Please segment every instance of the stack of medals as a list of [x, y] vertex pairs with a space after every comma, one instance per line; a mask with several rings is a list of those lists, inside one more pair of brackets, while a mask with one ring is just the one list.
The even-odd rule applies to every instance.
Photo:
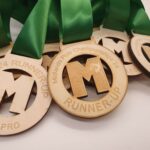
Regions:
[[[65, 111], [70, 114], [79, 117], [91, 119], [105, 115], [111, 112], [119, 106], [126, 94], [128, 83], [128, 77], [134, 77], [143, 74], [150, 76], [150, 21], [140, 0], [124, 0], [126, 1], [115, 0], [40, 0], [15, 1], [11, 3], [6, 1], [0, 4], [0, 95], [0, 135], [11, 135], [20, 133], [32, 127], [41, 120], [49, 109], [52, 99]], [[10, 18], [13, 17], [24, 25], [14, 44], [11, 43], [10, 26]]]

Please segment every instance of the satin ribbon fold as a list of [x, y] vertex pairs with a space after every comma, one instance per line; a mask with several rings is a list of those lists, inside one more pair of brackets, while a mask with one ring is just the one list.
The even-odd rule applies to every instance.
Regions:
[[107, 5], [105, 18], [104, 18], [103, 22], [103, 26], [104, 28], [108, 28], [113, 30], [124, 31], [126, 28], [127, 27], [130, 15], [130, 0], [122, 0], [124, 1], [118, 0], [106, 0]]
[[101, 25], [105, 15], [106, 9], [106, 0], [91, 0], [92, 9], [93, 13], [93, 26], [96, 27], [100, 26]]
[[91, 37], [93, 28], [93, 21], [92, 12], [92, 8], [90, 0], [60, 0], [61, 8], [61, 21], [60, 25], [61, 27], [61, 31], [63, 43], [67, 44], [68, 43], [80, 41], [89, 39]]
[[143, 4], [141, 0], [131, 0], [131, 10], [132, 10], [129, 23], [128, 28], [128, 32], [130, 33], [134, 32], [135, 33], [147, 35], [150, 35], [150, 19], [148, 17], [147, 13], [145, 11]]
[[9, 26], [10, 20], [9, 15], [8, 17], [1, 14], [0, 15], [0, 48], [4, 47], [10, 44], [11, 39], [10, 34]]
[[11, 52], [16, 54], [34, 58], [39, 59], [41, 58], [44, 45], [46, 38], [47, 29], [48, 23], [49, 10], [50, 10], [52, 4], [52, 0], [38, 0], [37, 4], [35, 6], [31, 12], [24, 25], [19, 35], [16, 40], [16, 41], [12, 50], [13, 51]]

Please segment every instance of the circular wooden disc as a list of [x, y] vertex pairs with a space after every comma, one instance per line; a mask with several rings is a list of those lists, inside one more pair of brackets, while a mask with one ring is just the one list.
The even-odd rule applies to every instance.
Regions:
[[109, 49], [117, 55], [122, 61], [124, 65], [128, 76], [136, 76], [141, 74], [141, 72], [136, 66], [132, 60], [130, 55], [129, 54], [128, 45], [129, 41], [129, 37], [128, 36], [125, 32], [121, 32], [107, 29], [103, 28], [97, 31], [94, 31], [93, 36], [96, 40], [96, 42], [100, 45], [105, 47]]
[[[111, 52], [105, 48], [94, 44], [74, 44], [76, 45], [67, 48], [60, 52], [53, 61], [51, 65], [51, 67], [49, 71], [48, 78], [49, 86], [52, 96], [58, 105], [67, 112], [73, 115], [85, 118], [93, 118], [101, 116], [106, 114], [110, 112], [116, 108], [121, 102], [126, 92], [128, 83], [128, 79], [126, 73], [126, 72], [122, 63], [118, 57]], [[84, 101], [71, 95], [66, 89], [63, 83], [62, 77], [64, 68], [65, 68], [69, 61], [78, 56], [83, 56], [84, 58], [84, 55], [88, 55], [95, 56], [99, 58], [99, 60], [102, 59], [109, 67], [111, 69], [113, 80], [112, 84], [107, 94], [103, 97], [98, 100], [86, 101]], [[95, 107], [92, 111], [87, 109], [91, 107]], [[74, 108], [73, 104], [74, 105], [78, 105], [78, 107]], [[84, 109], [80, 107], [85, 107], [85, 109]], [[69, 100], [69, 104], [67, 103]]]
[[58, 53], [60, 50], [59, 43], [51, 43], [49, 44], [45, 44], [43, 52], [43, 56], [42, 65], [48, 72], [50, 66], [53, 59], [53, 57], [56, 57], [54, 56], [48, 56], [51, 55], [53, 53]]
[[131, 54], [139, 66], [143, 71], [144, 72], [148, 75], [150, 76], [150, 36], [139, 35], [136, 35], [131, 39], [130, 44]]
[[[60, 51], [60, 44], [58, 43], [51, 43], [49, 44], [45, 44], [44, 51], [43, 50], [43, 55], [42, 66], [46, 69], [47, 73], [49, 69], [53, 60]], [[64, 78], [64, 83], [66, 88], [69, 89], [70, 89], [70, 85], [67, 74], [65, 74], [63, 78]], [[50, 55], [55, 54], [52, 56]]]
[[[9, 95], [14, 92], [15, 93], [15, 97], [14, 97], [12, 102], [9, 111], [14, 113], [17, 115], [11, 116], [7, 116], [0, 114], [0, 135], [11, 135], [19, 133], [24, 131], [32, 127], [40, 121], [44, 116], [48, 110], [50, 106], [51, 100], [51, 96], [50, 98], [47, 82], [47, 74], [44, 68], [40, 66], [39, 62], [30, 58], [26, 58], [24, 57], [11, 54], [7, 54], [5, 57], [0, 60], [0, 74], [1, 86], [0, 95], [3, 96], [5, 90]], [[29, 94], [31, 94], [29, 90], [28, 94], [27, 92], [31, 87], [31, 83], [36, 83], [37, 87], [37, 93], [35, 98], [32, 104], [28, 109], [22, 107], [25, 106], [26, 108], [26, 103], [28, 103]], [[13, 79], [13, 74], [10, 72], [6, 72], [6, 70], [13, 70], [11, 69], [15, 69], [23, 71], [29, 74], [29, 79], [25, 76], [21, 75], [21, 76], [17, 81]], [[3, 100], [4, 99], [0, 99], [0, 105]], [[22, 91], [24, 87], [26, 87], [26, 90]], [[18, 86], [21, 84], [23, 86]]]

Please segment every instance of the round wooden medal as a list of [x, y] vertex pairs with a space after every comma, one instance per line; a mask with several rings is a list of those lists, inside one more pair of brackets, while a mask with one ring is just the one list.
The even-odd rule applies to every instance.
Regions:
[[43, 55], [42, 66], [48, 71], [54, 56], [60, 52], [60, 50], [59, 43], [52, 43], [48, 44], [45, 44], [43, 52]]
[[[0, 59], [0, 83], [1, 81], [0, 93], [0, 135], [11, 135], [19, 133], [24, 131], [32, 127], [40, 121], [44, 116], [48, 110], [50, 106], [51, 100], [51, 96], [50, 98], [47, 82], [47, 74], [45, 70], [41, 65], [41, 61], [23, 57], [11, 54], [7, 54], [4, 58]], [[5, 101], [9, 96], [9, 100], [11, 99], [7, 112], [9, 114], [5, 115], [2, 112]], [[29, 98], [32, 96], [32, 90], [36, 84], [37, 90], [36, 96], [32, 99]], [[18, 77], [14, 76], [14, 70], [18, 70], [23, 73], [19, 73]]]
[[139, 66], [143, 71], [144, 72], [148, 75], [150, 76], [150, 36], [139, 35], [136, 35], [131, 39], [130, 44], [131, 54]]
[[[43, 55], [42, 66], [46, 69], [47, 73], [49, 69], [53, 60], [60, 51], [60, 44], [58, 43], [51, 43], [49, 44], [45, 44], [44, 51], [43, 50]], [[65, 72], [63, 79], [65, 86], [67, 89], [70, 89], [70, 85], [67, 74]]]
[[[51, 65], [49, 72], [48, 79], [50, 91], [54, 99], [59, 106], [67, 112], [73, 115], [85, 118], [93, 118], [101, 116], [107, 114], [113, 110], [121, 103], [124, 96], [126, 92], [128, 83], [128, 79], [123, 65], [119, 58], [110, 51], [103, 47], [93, 44], [74, 44], [73, 46], [69, 46], [64, 49], [56, 56]], [[96, 91], [101, 94], [102, 92], [106, 95], [98, 99], [93, 99], [89, 101], [83, 100], [81, 98], [87, 95], [86, 86], [85, 88], [84, 79], [90, 81], [91, 77], [93, 79], [96, 87]], [[67, 90], [64, 85], [63, 80], [63, 72], [66, 67], [67, 69], [69, 80], [71, 85], [72, 93]], [[105, 68], [107, 66], [110, 68], [112, 76], [112, 81], [110, 84], [106, 75]], [[84, 64], [79, 62], [77, 58], [80, 57], [84, 58], [87, 55], [91, 57], [86, 60], [85, 66]], [[105, 65], [101, 65], [103, 61]]]
[[93, 36], [96, 40], [96, 44], [97, 43], [102, 46], [107, 48], [116, 54], [122, 61], [126, 70], [128, 76], [133, 76], [140, 75], [141, 73], [141, 71], [136, 66], [132, 60], [130, 55], [129, 52], [128, 47], [129, 39], [128, 35], [124, 32], [115, 31], [103, 28], [102, 29], [95, 31], [94, 30]]

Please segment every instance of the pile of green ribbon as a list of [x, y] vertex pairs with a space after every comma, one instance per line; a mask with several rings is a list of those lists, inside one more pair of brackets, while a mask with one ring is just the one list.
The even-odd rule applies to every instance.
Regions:
[[150, 35], [150, 21], [145, 11], [141, 0], [127, 0], [123, 1], [117, 0], [0, 0], [0, 48], [5, 46], [9, 44], [11, 40], [10, 31], [10, 19], [13, 18], [20, 22], [24, 25], [13, 47], [12, 52], [21, 55], [38, 59], [42, 57], [42, 50], [44, 46], [45, 42], [58, 42], [62, 40], [64, 44], [67, 43], [79, 41], [88, 39], [92, 36], [93, 27], [98, 27], [102, 25], [106, 28], [122, 31], [126, 30], [130, 35], [132, 31], [136, 33]]

